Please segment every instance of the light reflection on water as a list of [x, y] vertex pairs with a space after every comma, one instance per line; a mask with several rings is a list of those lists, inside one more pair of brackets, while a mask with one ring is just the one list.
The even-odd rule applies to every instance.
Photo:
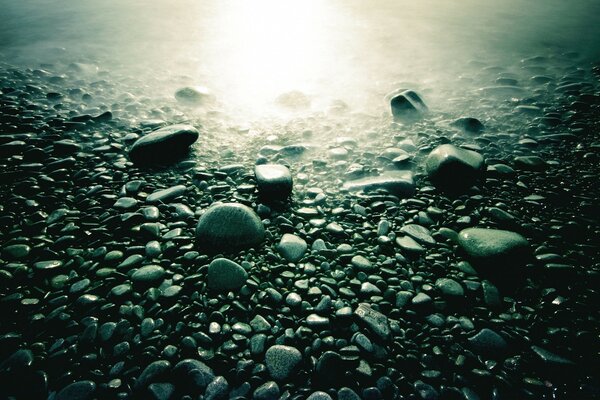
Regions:
[[[467, 62], [476, 58], [487, 63], [510, 64], [528, 55], [576, 50], [593, 57], [600, 55], [598, 45], [594, 40], [600, 33], [594, 18], [600, 11], [600, 1], [582, 0], [577, 2], [508, 0], [501, 2], [423, 0], [418, 2], [402, 0], [356, 1], [227, 0], [223, 1], [179, 0], [175, 3], [159, 0], [104, 1], [34, 0], [23, 2], [0, 0], [0, 6], [5, 15], [0, 31], [0, 59], [32, 66], [45, 62], [92, 61], [109, 70], [118, 70], [143, 82], [148, 95], [156, 98], [172, 96], [181, 85], [202, 85], [213, 89], [227, 113], [259, 118], [275, 110], [274, 101], [281, 93], [297, 90], [306, 94], [311, 102], [310, 111], [324, 110], [332, 99], [342, 99], [355, 110], [373, 112], [380, 110], [382, 96], [390, 90], [405, 85], [426, 91], [430, 101], [443, 103], [444, 88], [457, 88], [459, 76], [468, 77], [477, 70]], [[58, 47], [66, 50], [52, 53]]]

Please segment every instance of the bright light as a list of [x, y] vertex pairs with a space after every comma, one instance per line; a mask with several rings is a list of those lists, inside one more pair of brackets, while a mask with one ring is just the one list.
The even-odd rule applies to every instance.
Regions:
[[229, 96], [242, 98], [245, 105], [252, 104], [256, 107], [271, 103], [279, 95], [290, 90], [299, 90], [309, 94], [318, 84], [317, 80], [328, 70], [327, 39], [330, 35], [326, 30], [326, 22], [331, 16], [325, 2], [309, 1], [255, 0], [251, 1], [229, 1], [221, 2], [217, 13], [217, 20], [213, 26], [219, 27], [220, 32], [212, 33], [218, 35], [219, 53], [216, 59], [219, 65], [213, 65], [220, 78], [228, 87]]

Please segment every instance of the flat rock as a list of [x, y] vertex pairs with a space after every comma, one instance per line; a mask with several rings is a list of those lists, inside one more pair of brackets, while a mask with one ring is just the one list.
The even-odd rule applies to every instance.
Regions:
[[132, 146], [129, 151], [129, 157], [134, 163], [142, 165], [159, 164], [171, 162], [186, 154], [190, 146], [199, 138], [199, 131], [191, 125], [171, 125], [157, 130], [146, 135], [138, 139]]
[[302, 360], [302, 353], [294, 347], [282, 345], [274, 345], [267, 350], [265, 354], [265, 362], [270, 374], [272, 378], [278, 381], [286, 380], [289, 377], [294, 373], [296, 368]]
[[431, 151], [427, 158], [425, 163], [426, 171], [432, 183], [440, 188], [452, 191], [458, 190], [462, 190], [471, 186], [483, 175], [484, 169], [484, 160], [481, 154], [474, 151], [465, 149], [449, 144], [445, 144], [437, 147]]
[[389, 171], [377, 176], [367, 177], [355, 180], [348, 181], [344, 183], [343, 187], [350, 191], [362, 191], [366, 192], [383, 189], [399, 197], [409, 197], [415, 192], [415, 185], [413, 175], [411, 171]]
[[357, 308], [354, 312], [354, 315], [363, 323], [374, 333], [382, 339], [385, 340], [389, 339], [391, 334], [388, 318], [386, 316], [370, 307], [368, 304], [362, 303]]
[[519, 234], [511, 231], [503, 230], [479, 228], [468, 228], [459, 232], [458, 239], [458, 244], [473, 261], [483, 265], [512, 265], [521, 264], [524, 259], [529, 253], [529, 245], [527, 240]]
[[236, 290], [243, 286], [246, 281], [248, 274], [240, 265], [226, 258], [217, 258], [210, 263], [208, 269], [207, 282], [210, 289], [218, 291], [223, 291]]
[[292, 191], [293, 183], [291, 174], [288, 168], [284, 165], [272, 164], [264, 164], [255, 166], [255, 174], [259, 195], [266, 200], [282, 200], [288, 198]]
[[284, 234], [281, 239], [277, 247], [279, 252], [287, 261], [292, 262], [296, 262], [300, 260], [305, 254], [308, 247], [306, 241], [298, 236], [291, 234]]
[[177, 185], [169, 188], [156, 191], [147, 196], [146, 201], [148, 203], [166, 203], [181, 196], [185, 193], [187, 189], [185, 185]]
[[265, 229], [258, 215], [250, 208], [244, 205], [236, 203], [223, 203], [211, 206], [200, 218], [196, 230], [196, 236], [199, 246], [211, 252], [223, 251], [228, 252], [232, 252], [258, 245], [264, 240], [265, 234]]

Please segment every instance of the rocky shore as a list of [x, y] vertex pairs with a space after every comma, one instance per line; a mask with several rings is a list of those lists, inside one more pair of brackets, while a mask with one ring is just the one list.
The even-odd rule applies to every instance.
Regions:
[[260, 121], [243, 127], [232, 123], [219, 111], [196, 112], [210, 100], [206, 91], [182, 87], [165, 104], [124, 88], [118, 78], [89, 64], [45, 65], [29, 69], [0, 63], [0, 399], [314, 399], [599, 399], [599, 234], [600, 66], [580, 61], [576, 54], [531, 57], [503, 67], [473, 61], [478, 73], [462, 83], [475, 89], [444, 93], [453, 111], [440, 111], [426, 101], [436, 87], [400, 88], [385, 100], [378, 115], [355, 113], [340, 101], [327, 111], [291, 117], [285, 122]]

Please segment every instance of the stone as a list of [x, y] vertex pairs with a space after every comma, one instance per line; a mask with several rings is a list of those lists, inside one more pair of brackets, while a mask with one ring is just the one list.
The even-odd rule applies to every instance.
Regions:
[[408, 224], [403, 226], [400, 230], [405, 234], [413, 238], [418, 242], [432, 245], [436, 243], [435, 239], [431, 236], [431, 232], [426, 228], [420, 225], [416, 224]]
[[545, 349], [538, 346], [532, 345], [531, 349], [541, 363], [547, 367], [558, 369], [564, 369], [576, 366], [574, 362], [565, 358], [555, 354]]
[[373, 266], [372, 262], [360, 255], [355, 255], [357, 256], [352, 257], [351, 262], [352, 265], [356, 268], [361, 271], [370, 271], [374, 269]]
[[307, 399], [308, 400], [332, 400], [331, 396], [328, 394], [322, 391], [315, 391], [317, 392], [313, 392]]
[[506, 268], [514, 268], [523, 264], [527, 257], [530, 251], [528, 241], [521, 235], [512, 231], [481, 228], [467, 228], [459, 232], [458, 239], [458, 244], [466, 254], [474, 263], [484, 267], [502, 266]]
[[163, 279], [166, 273], [163, 267], [156, 265], [147, 265], [142, 267], [137, 270], [132, 274], [131, 278], [134, 283], [149, 284], [156, 283], [160, 283]]
[[288, 168], [284, 165], [272, 164], [264, 164], [255, 166], [255, 176], [257, 183], [258, 191], [261, 198], [267, 201], [273, 201], [284, 200], [291, 194], [293, 186], [292, 176]]
[[276, 382], [271, 381], [263, 384], [256, 389], [253, 393], [253, 400], [280, 400], [280, 391], [279, 387]]
[[158, 203], [166, 203], [177, 198], [181, 196], [185, 193], [187, 189], [185, 185], [177, 185], [169, 188], [156, 191], [146, 197], [146, 202], [151, 204]]
[[195, 86], [191, 87], [185, 87], [180, 89], [175, 92], [175, 97], [177, 101], [183, 104], [190, 105], [202, 105], [207, 103], [213, 101], [213, 96], [207, 88], [202, 86]]
[[300, 260], [304, 255], [308, 247], [306, 241], [298, 236], [291, 234], [284, 234], [281, 239], [277, 247], [279, 252], [287, 261], [292, 262], [296, 262]]
[[236, 290], [243, 286], [246, 281], [248, 275], [242, 266], [226, 258], [218, 258], [209, 263], [207, 278], [207, 283], [209, 288], [216, 291], [223, 291]]
[[464, 296], [464, 289], [459, 283], [452, 279], [446, 278], [439, 278], [435, 283], [435, 285], [443, 294], [449, 298], [459, 298]]
[[163, 127], [140, 138], [133, 144], [129, 151], [129, 157], [135, 164], [144, 165], [168, 163], [176, 160], [184, 155], [188, 152], [189, 148], [199, 138], [199, 131], [191, 125], [172, 125], [171, 126]]
[[215, 378], [214, 372], [211, 368], [201, 361], [193, 359], [184, 359], [175, 365], [173, 369], [173, 375], [176, 381], [185, 387], [197, 388], [198, 390], [203, 391]]
[[228, 398], [229, 389], [229, 385], [227, 380], [222, 376], [218, 376], [207, 386], [206, 391], [204, 395], [204, 400], [223, 400]]
[[386, 316], [370, 307], [367, 303], [361, 303], [354, 312], [357, 319], [365, 325], [382, 340], [387, 340], [391, 337], [391, 332], [388, 320]]
[[472, 186], [475, 182], [482, 177], [484, 170], [484, 160], [481, 154], [474, 151], [460, 148], [450, 144], [445, 144], [437, 147], [431, 151], [427, 158], [425, 163], [426, 171], [430, 180], [436, 187], [450, 191], [460, 191]]
[[413, 175], [411, 171], [387, 171], [381, 175], [362, 178], [360, 179], [347, 181], [343, 184], [343, 188], [349, 191], [359, 191], [368, 192], [383, 189], [394, 195], [401, 197], [410, 197], [415, 192], [415, 185]]
[[68, 385], [58, 392], [54, 400], [91, 400], [93, 397], [96, 389], [96, 385], [93, 381], [85, 380], [72, 383]]
[[223, 203], [212, 205], [200, 218], [196, 230], [196, 236], [198, 244], [200, 247], [210, 252], [216, 252], [221, 251], [228, 252], [232, 252], [256, 246], [264, 240], [265, 234], [265, 229], [258, 215], [250, 208], [244, 205], [235, 203]]
[[395, 120], [405, 121], [418, 118], [425, 112], [427, 111], [427, 107], [423, 101], [417, 93], [411, 90], [405, 90], [391, 98], [390, 102], [391, 112]]
[[153, 383], [148, 386], [148, 393], [150, 393], [150, 399], [155, 400], [170, 400], [175, 392], [175, 386], [170, 383], [162, 382], [160, 383]]
[[478, 133], [482, 132], [485, 128], [483, 124], [478, 119], [471, 117], [461, 117], [451, 123], [451, 127], [452, 126], [461, 130], [468, 133]]
[[483, 328], [476, 334], [468, 339], [468, 341], [472, 350], [479, 354], [494, 357], [499, 357], [505, 354], [508, 349], [508, 345], [504, 338], [494, 331], [487, 328]]
[[302, 354], [294, 347], [282, 345], [274, 345], [267, 350], [265, 354], [265, 363], [272, 378], [277, 381], [283, 381], [288, 379], [296, 370], [296, 369], [302, 360]]
[[11, 260], [23, 259], [28, 256], [31, 250], [30, 246], [23, 244], [13, 244], [15, 245], [10, 245], [3, 248], [2, 251], [3, 256]]
[[145, 368], [137, 379], [134, 386], [134, 390], [139, 390], [148, 387], [149, 384], [154, 383], [158, 379], [162, 378], [171, 368], [170, 362], [166, 360], [158, 360], [151, 363]]

